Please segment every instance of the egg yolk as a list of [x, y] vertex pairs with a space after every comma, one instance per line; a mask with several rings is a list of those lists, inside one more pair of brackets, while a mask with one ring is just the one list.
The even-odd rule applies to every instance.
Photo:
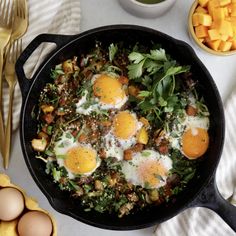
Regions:
[[202, 128], [192, 128], [185, 131], [182, 137], [182, 150], [185, 156], [189, 158], [190, 159], [195, 159], [203, 155], [206, 151], [209, 145], [209, 136], [207, 130], [206, 130]]
[[163, 176], [167, 176], [167, 171], [159, 161], [151, 160], [147, 160], [139, 166], [138, 171], [139, 177], [141, 181], [142, 182], [143, 182], [146, 187], [150, 188], [154, 188], [158, 187], [158, 186], [163, 179]]
[[96, 152], [90, 148], [84, 147], [75, 147], [68, 150], [68, 152], [66, 154], [65, 165], [72, 173], [77, 174], [82, 174], [87, 173], [95, 169], [96, 167]]
[[108, 75], [102, 74], [104, 75], [100, 75], [95, 81], [93, 85], [93, 92], [96, 97], [99, 97], [99, 100], [104, 103], [107, 104], [115, 105], [121, 101], [126, 95], [125, 96], [125, 92], [122, 88], [122, 84], [115, 78]]
[[130, 113], [127, 111], [123, 111], [121, 112], [120, 112], [115, 116], [113, 124], [114, 129], [114, 133], [117, 138], [126, 139], [128, 139], [135, 135], [137, 127], [137, 121], [135, 117]]

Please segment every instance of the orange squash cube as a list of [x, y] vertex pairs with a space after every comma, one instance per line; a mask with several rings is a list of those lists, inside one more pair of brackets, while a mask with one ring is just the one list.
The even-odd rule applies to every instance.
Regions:
[[236, 39], [235, 39], [231, 41], [232, 43], [231, 49], [234, 50], [236, 50]]
[[217, 51], [221, 42], [221, 40], [216, 40], [214, 41], [208, 40], [207, 43], [208, 46], [212, 49], [216, 51]]
[[208, 28], [207, 27], [202, 25], [199, 25], [195, 27], [195, 33], [197, 37], [197, 38], [201, 38], [208, 37]]
[[196, 13], [205, 13], [205, 14], [209, 12], [203, 7], [202, 7], [199, 5], [195, 10]]
[[200, 25], [199, 20], [199, 13], [194, 13], [192, 17], [192, 22], [193, 26], [197, 26]]
[[223, 35], [227, 35], [228, 36], [233, 37], [233, 30], [231, 22], [230, 22], [226, 20], [221, 20], [223, 21], [220, 21], [219, 29], [219, 33]]
[[232, 45], [232, 42], [228, 41], [221, 41], [221, 42], [218, 49], [221, 51], [225, 52], [230, 50]]
[[221, 39], [221, 35], [220, 35], [218, 30], [216, 29], [212, 29], [208, 30], [209, 39], [213, 41], [216, 40]]
[[236, 25], [232, 24], [233, 32], [234, 36], [236, 36]]
[[218, 7], [220, 8], [214, 8], [212, 11], [212, 16], [214, 21], [218, 21], [226, 19], [225, 18], [225, 12], [224, 8]]
[[212, 15], [213, 10], [218, 7], [220, 7], [220, 3], [219, 0], [209, 0], [208, 5], [207, 3], [207, 8], [210, 15]]
[[202, 7], [208, 6], [207, 5], [209, 1], [210, 0], [198, 0], [199, 5]]
[[231, 16], [236, 16], [236, 3], [233, 3], [231, 6]]
[[229, 16], [229, 11], [228, 7], [222, 7], [222, 8], [224, 12], [224, 16], [227, 17]]
[[231, 0], [220, 0], [220, 6], [225, 6], [231, 3]]
[[210, 26], [212, 23], [212, 17], [208, 14], [200, 13], [196, 13], [197, 15], [198, 20], [199, 24], [201, 24], [205, 26]]
[[221, 35], [220, 39], [223, 41], [227, 41], [229, 38], [229, 36], [227, 35]]

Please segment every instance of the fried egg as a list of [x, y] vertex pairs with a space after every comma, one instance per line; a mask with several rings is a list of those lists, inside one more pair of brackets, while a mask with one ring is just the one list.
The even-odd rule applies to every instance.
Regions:
[[181, 138], [181, 150], [184, 155], [188, 158], [191, 159], [195, 159], [200, 157], [205, 153], [208, 148], [209, 144], [209, 137], [208, 133], [209, 125], [209, 118], [207, 117], [191, 116], [187, 116], [185, 122], [183, 123], [187, 126], [186, 127]]
[[206, 151], [209, 145], [209, 136], [207, 130], [202, 128], [190, 128], [184, 131], [181, 142], [182, 144], [182, 151], [184, 155], [190, 159], [195, 159], [201, 157]]
[[[118, 77], [108, 74], [97, 74], [92, 77], [91, 81], [92, 85], [92, 98], [88, 98], [88, 92], [89, 91], [85, 90], [83, 95], [79, 101], [76, 105], [76, 109], [77, 113], [78, 113], [86, 115], [90, 114], [92, 111], [99, 111], [99, 109], [105, 110], [112, 109], [119, 109], [127, 102], [128, 98], [126, 95], [125, 90], [125, 86], [120, 83], [118, 79]], [[88, 104], [88, 99], [92, 99], [93, 100], [89, 102], [89, 107]]]
[[[201, 157], [206, 151], [209, 145], [209, 137], [208, 133], [209, 125], [209, 119], [208, 117], [192, 116], [185, 115], [185, 116], [184, 120], [181, 120], [179, 124], [175, 126], [174, 132], [168, 134], [170, 142], [173, 148], [176, 148], [180, 150], [187, 158], [191, 159], [195, 159]], [[175, 135], [172, 134], [174, 133]]]
[[168, 175], [172, 166], [172, 160], [166, 155], [161, 155], [157, 152], [153, 150], [148, 150], [148, 149], [138, 153], [133, 153], [132, 160], [128, 161], [122, 161], [122, 171], [127, 181], [134, 185], [138, 185], [147, 188], [151, 189], [155, 188], [159, 188], [166, 185]]
[[72, 135], [68, 132], [64, 132], [57, 142], [55, 144], [54, 150], [57, 160], [57, 162], [60, 167], [64, 166], [68, 173], [69, 178], [71, 179], [75, 178], [76, 175], [91, 175], [96, 169], [100, 164], [101, 160], [97, 157], [97, 153], [96, 150], [92, 148], [91, 144], [78, 143]]
[[104, 147], [106, 154], [107, 157], [116, 157], [118, 161], [123, 159], [123, 154], [124, 150], [125, 150], [136, 144], [136, 135], [141, 128], [143, 124], [137, 120], [137, 117], [135, 113], [132, 113], [126, 110], [127, 111], [121, 111], [117, 113], [114, 117], [111, 129], [104, 137]]

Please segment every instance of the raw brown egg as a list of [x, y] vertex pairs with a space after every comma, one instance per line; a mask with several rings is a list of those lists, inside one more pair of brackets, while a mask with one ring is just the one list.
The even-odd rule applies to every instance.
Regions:
[[0, 189], [0, 220], [6, 221], [10, 221], [15, 219], [16, 218], [23, 212], [24, 208], [24, 198], [21, 192], [15, 188], [7, 187], [5, 188]]
[[52, 222], [49, 216], [46, 214], [40, 211], [30, 211], [26, 213], [20, 218], [17, 228], [19, 235], [20, 236], [50, 236], [52, 232], [53, 227], [52, 226]]

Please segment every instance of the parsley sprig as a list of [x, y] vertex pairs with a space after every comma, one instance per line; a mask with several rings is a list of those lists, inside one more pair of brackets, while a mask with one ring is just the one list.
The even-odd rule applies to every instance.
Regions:
[[189, 66], [182, 66], [178, 65], [176, 61], [170, 58], [170, 56], [166, 53], [164, 49], [161, 48], [159, 49], [150, 50], [150, 53], [142, 53], [135, 51], [131, 52], [128, 57], [131, 63], [128, 67], [128, 73], [129, 79], [142, 85], [142, 89], [139, 94], [142, 99], [138, 102], [138, 106], [143, 114], [151, 121], [157, 118], [161, 122], [163, 122], [163, 113], [172, 112], [175, 110], [180, 108], [181, 104], [183, 105], [184, 101], [180, 101], [178, 94], [178, 89], [176, 85], [176, 76], [183, 73], [188, 72], [190, 68]]

